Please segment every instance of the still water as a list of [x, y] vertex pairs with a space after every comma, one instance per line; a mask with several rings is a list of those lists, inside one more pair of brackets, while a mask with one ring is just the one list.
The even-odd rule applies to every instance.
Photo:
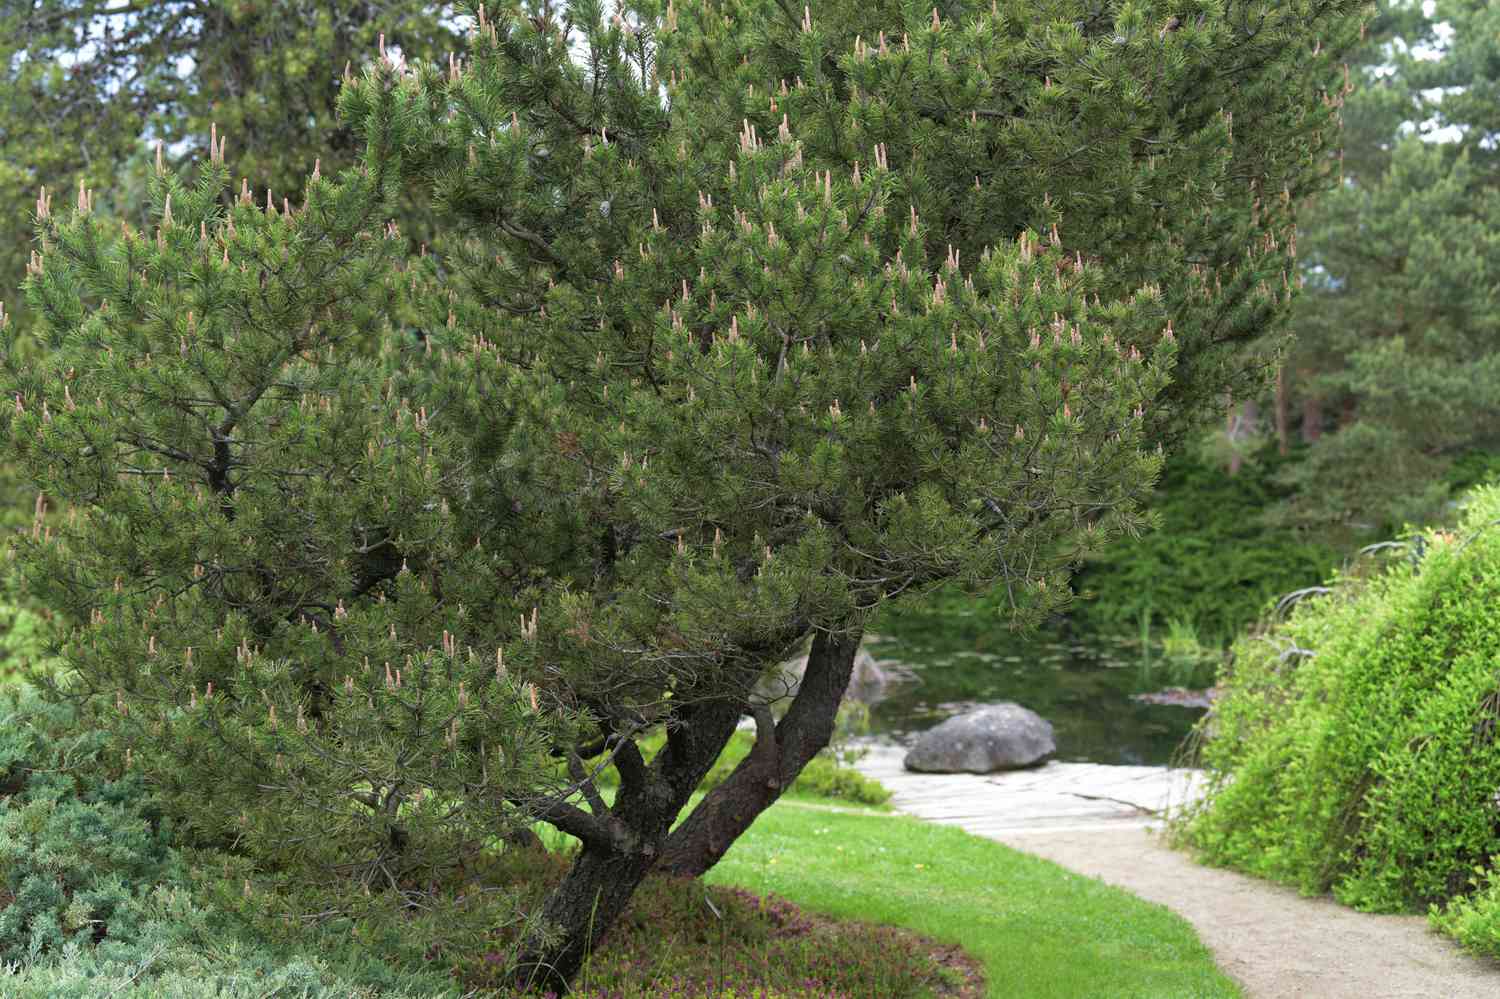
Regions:
[[941, 627], [927, 621], [887, 621], [865, 646], [878, 661], [899, 663], [915, 672], [916, 681], [892, 685], [871, 707], [871, 734], [906, 744], [918, 733], [955, 714], [981, 704], [1010, 700], [1029, 708], [1054, 724], [1058, 760], [1123, 765], [1165, 765], [1202, 713], [1202, 709], [1140, 703], [1130, 695], [1163, 688], [1169, 682], [1143, 668], [1139, 644], [1127, 640], [1067, 638], [1052, 632], [1019, 637], [1004, 626], [976, 625], [972, 620]]

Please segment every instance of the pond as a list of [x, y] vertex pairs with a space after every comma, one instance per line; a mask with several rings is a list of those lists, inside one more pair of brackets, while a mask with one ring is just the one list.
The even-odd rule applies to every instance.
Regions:
[[870, 734], [908, 744], [920, 732], [957, 713], [981, 704], [1010, 700], [1029, 708], [1054, 724], [1058, 760], [1123, 765], [1165, 765], [1203, 713], [1202, 709], [1141, 703], [1130, 695], [1161, 689], [1172, 682], [1144, 667], [1139, 641], [1126, 639], [1066, 637], [1054, 631], [1019, 637], [1002, 623], [990, 624], [969, 620], [935, 622], [927, 619], [898, 619], [884, 622], [865, 645], [877, 660], [911, 667], [917, 681], [893, 685], [871, 706]]

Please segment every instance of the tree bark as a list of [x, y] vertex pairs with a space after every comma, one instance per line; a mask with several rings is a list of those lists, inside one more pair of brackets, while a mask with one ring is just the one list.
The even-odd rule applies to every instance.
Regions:
[[615, 758], [622, 782], [613, 806], [606, 807], [591, 784], [585, 787], [585, 796], [593, 800], [592, 813], [560, 801], [538, 808], [537, 815], [581, 840], [582, 847], [564, 880], [546, 899], [538, 928], [524, 938], [515, 967], [515, 984], [521, 988], [567, 994], [584, 961], [606, 931], [624, 911], [637, 887], [661, 857], [671, 826], [732, 735], [742, 711], [742, 701], [712, 700], [682, 708], [665, 746], [647, 766], [632, 741]]
[[1228, 472], [1231, 477], [1237, 475], [1243, 465], [1243, 454], [1240, 448], [1243, 441], [1251, 436], [1259, 419], [1258, 404], [1252, 399], [1247, 399], [1228, 414], [1226, 436], [1231, 449]]
[[1277, 366], [1275, 389], [1275, 425], [1278, 444], [1278, 452], [1282, 457], [1289, 454], [1289, 426], [1290, 422], [1289, 401], [1286, 380], [1285, 364]]
[[1301, 429], [1303, 441], [1310, 444], [1316, 442], [1322, 436], [1323, 422], [1322, 399], [1310, 390], [1303, 397]]
[[768, 708], [756, 711], [757, 735], [755, 747], [725, 781], [707, 795], [669, 839], [659, 868], [672, 873], [697, 877], [711, 868], [764, 810], [774, 803], [813, 757], [828, 744], [862, 636], [860, 630], [838, 634], [816, 632], [801, 685], [782, 722], [773, 725]]
[[630, 851], [595, 847], [585, 844], [561, 884], [549, 895], [542, 915], [542, 925], [557, 934], [549, 939], [544, 929], [530, 937], [517, 964], [516, 984], [519, 988], [566, 995], [591, 950], [624, 910], [637, 887], [650, 870], [657, 857], [642, 850]]

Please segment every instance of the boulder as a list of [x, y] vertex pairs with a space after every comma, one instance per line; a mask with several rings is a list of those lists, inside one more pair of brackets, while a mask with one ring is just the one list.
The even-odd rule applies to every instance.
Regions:
[[[914, 681], [917, 677], [910, 668], [898, 663], [877, 660], [862, 646], [856, 653], [849, 685], [845, 696], [847, 700], [871, 704], [883, 698], [891, 686]], [[808, 656], [805, 654], [782, 664], [763, 678], [756, 688], [759, 697], [772, 703], [796, 695], [806, 668]]]
[[984, 773], [1028, 767], [1042, 762], [1056, 750], [1052, 725], [1030, 710], [1011, 701], [982, 707], [948, 719], [921, 735], [904, 758], [904, 767], [911, 771], [933, 773]]

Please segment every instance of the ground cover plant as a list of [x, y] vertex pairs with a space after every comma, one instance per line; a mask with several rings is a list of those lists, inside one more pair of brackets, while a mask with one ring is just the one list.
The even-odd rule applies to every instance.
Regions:
[[[297, 200], [232, 186], [221, 134], [193, 175], [157, 168], [147, 233], [102, 216], [85, 186], [67, 211], [43, 190], [27, 287], [41, 358], [4, 337], [1, 422], [12, 457], [68, 514], [15, 539], [24, 582], [52, 613], [66, 670], [37, 679], [108, 737], [100, 765], [139, 769], [184, 847], [235, 851], [291, 905], [309, 884], [431, 913], [483, 898], [451, 916], [512, 926], [485, 878], [537, 820], [578, 840], [569, 870], [520, 934], [511, 980], [564, 990], [650, 871], [705, 872], [827, 744], [867, 616], [884, 602], [946, 582], [1004, 587], [1017, 620], [1035, 619], [1065, 601], [1068, 567], [1138, 522], [1160, 453], [1264, 375], [1256, 354], [1291, 302], [1295, 200], [1328, 179], [1325, 143], [1340, 95], [1334, 59], [1357, 31], [1352, 0], [1099, 6], [1056, 0], [932, 9], [837, 2], [800, 12], [757, 1], [726, 4], [469, 8], [467, 58], [409, 65], [391, 49], [342, 88], [341, 113], [367, 146], [360, 166], [312, 178]], [[779, 720], [754, 692], [763, 672], [811, 637], [807, 674]], [[409, 191], [431, 196], [440, 234], [425, 253], [410, 254], [392, 218]], [[674, 826], [744, 716], [757, 730], [745, 759]], [[647, 761], [638, 740], [659, 730], [666, 744]], [[606, 802], [597, 779], [612, 767], [619, 790]]]
[[97, 767], [104, 733], [79, 729], [67, 708], [44, 702], [22, 684], [0, 688], [0, 994], [17, 999], [92, 999], [103, 994], [132, 999], [167, 997], [296, 995], [305, 999], [381, 996], [385, 999], [413, 999], [445, 989], [445, 976], [421, 967], [395, 970], [370, 951], [349, 946], [348, 933], [304, 941], [299, 951], [279, 950], [210, 901], [201, 864], [218, 873], [219, 861], [243, 869], [232, 856], [187, 855], [172, 844], [171, 825], [154, 806], [140, 774]]
[[1500, 619], [1494, 614], [1500, 583], [1500, 489], [1484, 486], [1471, 493], [1454, 529], [1416, 533], [1379, 573], [1333, 580], [1325, 590], [1298, 602], [1286, 617], [1235, 643], [1232, 663], [1220, 677], [1226, 692], [1203, 723], [1200, 757], [1210, 776], [1208, 795], [1176, 819], [1175, 835], [1213, 863], [1232, 866], [1315, 893], [1330, 891], [1343, 903], [1371, 911], [1431, 911], [1435, 924], [1476, 949], [1500, 958], [1500, 903], [1494, 859], [1500, 852], [1497, 791], [1500, 786], [1500, 679], [1494, 667], [1500, 652]]
[[[658, 875], [647, 878], [620, 920], [601, 938], [597, 952], [589, 954], [571, 994], [599, 999], [759, 995], [764, 992], [774, 997], [898, 997], [979, 996], [983, 980], [975, 964], [956, 948], [946, 948], [895, 927], [817, 917], [777, 896], [733, 886], [733, 881], [711, 886], [696, 879]], [[464, 969], [466, 984], [485, 984], [487, 972], [503, 974], [508, 964], [500, 953], [489, 953]], [[566, 857], [556, 855], [540, 863], [546, 874], [532, 882], [538, 897], [566, 874]], [[497, 938], [497, 948], [515, 944], [515, 939]], [[826, 805], [818, 814], [830, 815]]]

